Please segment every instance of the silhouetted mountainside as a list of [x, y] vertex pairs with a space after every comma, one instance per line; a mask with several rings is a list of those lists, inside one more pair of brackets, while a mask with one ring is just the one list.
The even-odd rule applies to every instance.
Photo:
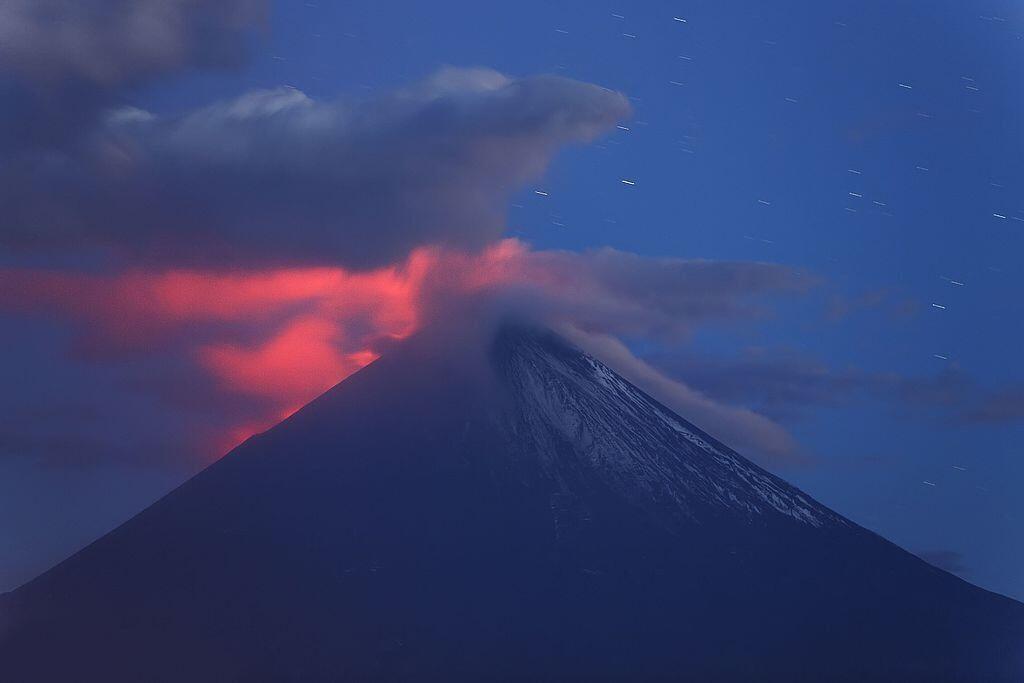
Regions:
[[413, 340], [343, 382], [275, 428], [250, 440], [118, 529], [0, 601], [0, 679], [13, 681], [540, 680], [847, 681], [1024, 681], [1024, 606], [971, 586], [866, 531], [751, 463], [643, 393], [598, 361], [547, 332], [508, 325], [473, 354]]

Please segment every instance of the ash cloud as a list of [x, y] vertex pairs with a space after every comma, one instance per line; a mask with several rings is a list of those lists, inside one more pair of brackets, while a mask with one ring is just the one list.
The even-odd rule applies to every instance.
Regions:
[[498, 239], [504, 230], [505, 198], [524, 183], [541, 174], [556, 151], [566, 144], [590, 140], [630, 113], [624, 96], [597, 86], [552, 76], [511, 79], [491, 70], [449, 68], [414, 86], [372, 100], [315, 101], [293, 88], [254, 92], [177, 117], [162, 117], [136, 110], [122, 110], [108, 116], [73, 152], [17, 155], [0, 170], [0, 200], [9, 228], [0, 239], [6, 246], [24, 251], [102, 248], [133, 262], [218, 265], [327, 264], [366, 268], [393, 263], [421, 244], [476, 250]]
[[653, 337], [671, 341], [684, 339], [700, 324], [733, 320], [751, 321], [770, 316], [772, 297], [803, 294], [817, 284], [816, 279], [788, 266], [758, 262], [715, 261], [672, 258], [652, 258], [608, 248], [583, 252], [543, 251], [531, 253], [532, 281], [548, 283], [546, 299], [537, 303], [542, 307], [560, 309], [563, 316], [572, 318], [576, 326], [592, 332]]

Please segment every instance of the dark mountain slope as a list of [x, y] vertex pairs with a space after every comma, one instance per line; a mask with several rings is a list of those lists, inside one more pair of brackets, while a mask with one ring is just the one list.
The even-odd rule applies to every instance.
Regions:
[[1024, 680], [1024, 607], [940, 571], [855, 525], [746, 460], [653, 400], [600, 363], [548, 333], [506, 327], [479, 357], [414, 340], [345, 381], [275, 428], [251, 440], [121, 527], [0, 602], [0, 679], [16, 681], [447, 680], [530, 680], [1011, 681]]

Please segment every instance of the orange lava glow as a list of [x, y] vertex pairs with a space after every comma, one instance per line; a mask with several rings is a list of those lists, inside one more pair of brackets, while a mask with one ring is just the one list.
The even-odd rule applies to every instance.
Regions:
[[181, 352], [216, 382], [224, 393], [258, 398], [267, 408], [265, 414], [227, 429], [214, 446], [219, 452], [280, 421], [330, 387], [377, 358], [380, 341], [402, 339], [419, 329], [428, 298], [476, 291], [493, 285], [525, 278], [523, 260], [528, 248], [514, 240], [506, 240], [473, 255], [428, 248], [417, 249], [402, 263], [374, 270], [357, 272], [335, 267], [283, 268], [225, 272], [193, 270], [131, 271], [108, 275], [18, 269], [0, 270], [0, 308], [35, 313], [42, 311], [77, 321], [96, 347], [145, 353], [172, 338]]

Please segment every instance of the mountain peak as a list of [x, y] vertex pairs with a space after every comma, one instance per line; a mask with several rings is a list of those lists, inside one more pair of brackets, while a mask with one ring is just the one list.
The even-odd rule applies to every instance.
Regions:
[[624, 380], [610, 368], [552, 333], [523, 326], [504, 326], [477, 357], [429, 339], [412, 340], [344, 381], [276, 427], [250, 440], [130, 521], [19, 590], [0, 598], [0, 659], [10, 680], [152, 680], [154, 671], [178, 672], [176, 680], [667, 680], [857, 681], [1022, 680], [1023, 606], [987, 593], [927, 564], [836, 514], [750, 462]]

